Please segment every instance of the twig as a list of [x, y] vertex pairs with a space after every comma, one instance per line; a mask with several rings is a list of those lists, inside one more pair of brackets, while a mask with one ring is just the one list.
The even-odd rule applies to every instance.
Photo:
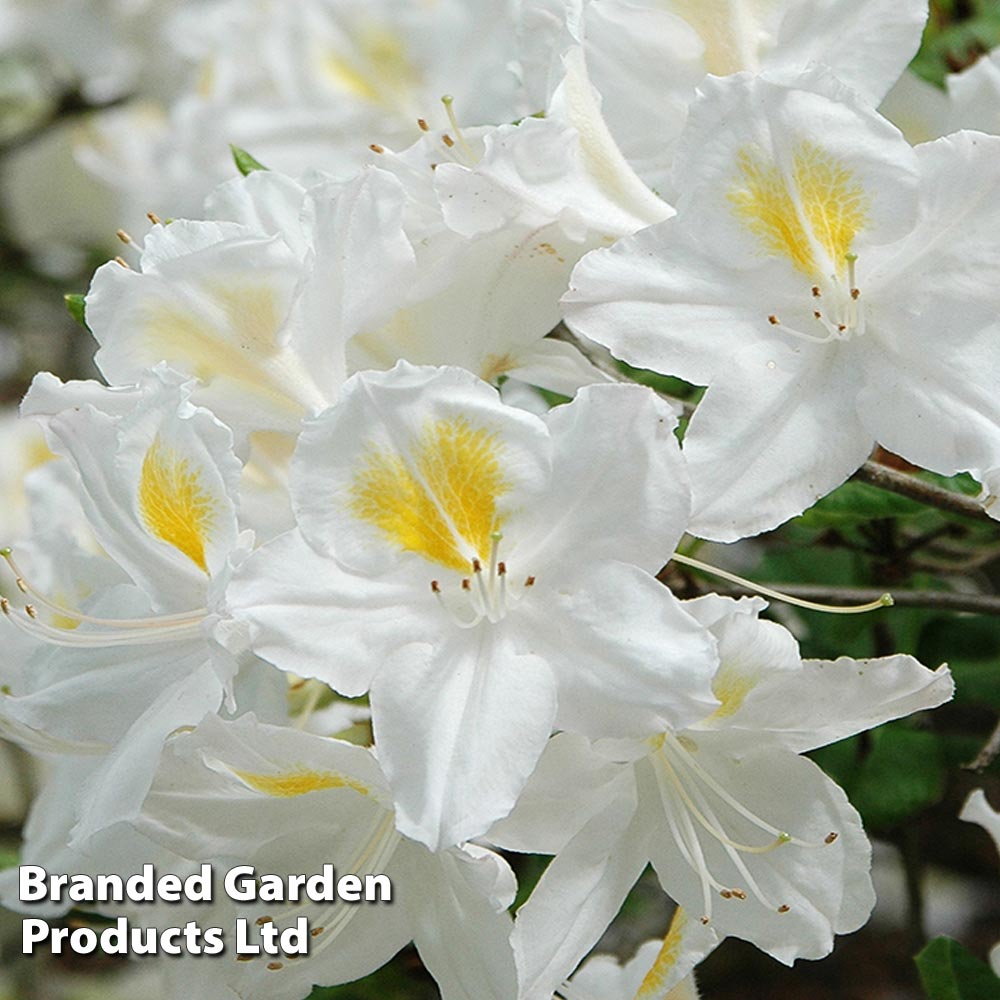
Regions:
[[937, 486], [873, 461], [867, 461], [851, 478], [945, 511], [997, 526], [998, 522], [991, 518], [977, 501], [960, 493]]
[[[1000, 615], [1000, 597], [991, 595], [970, 594], [933, 590], [891, 590], [895, 606], [967, 612], [971, 613]], [[769, 584], [774, 588], [795, 597], [818, 601], [851, 604], [878, 600], [884, 591], [878, 589], [796, 584]], [[749, 588], [727, 586], [714, 589], [720, 593], [737, 596], [751, 595], [757, 593]]]
[[979, 773], [983, 772], [1000, 754], [1000, 720], [995, 728], [987, 742], [980, 751], [974, 760], [969, 763], [962, 765], [963, 769], [969, 770]]

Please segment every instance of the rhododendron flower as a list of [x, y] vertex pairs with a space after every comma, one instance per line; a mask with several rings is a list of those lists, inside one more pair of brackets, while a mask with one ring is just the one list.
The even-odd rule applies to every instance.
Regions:
[[714, 642], [652, 575], [668, 557], [684, 528], [688, 499], [671, 410], [644, 387], [591, 386], [545, 420], [501, 404], [495, 390], [459, 369], [418, 368], [402, 362], [388, 373], [363, 373], [350, 380], [339, 403], [305, 426], [294, 460], [291, 488], [299, 529], [259, 549], [234, 578], [228, 604], [236, 617], [250, 623], [256, 652], [283, 669], [324, 680], [345, 695], [370, 692], [376, 743], [398, 807], [400, 830], [434, 848], [474, 837], [510, 810], [554, 726], [600, 735], [633, 733], [660, 720], [670, 727], [700, 718], [715, 703], [707, 683], [714, 666]]
[[907, 655], [875, 660], [801, 661], [794, 638], [778, 624], [756, 619], [765, 602], [758, 599], [736, 601], [711, 595], [684, 604], [718, 639], [721, 664], [712, 684], [720, 706], [684, 730], [661, 731], [642, 740], [603, 740], [591, 746], [580, 735], [565, 733], [553, 737], [513, 814], [490, 831], [491, 841], [520, 850], [553, 850], [556, 856], [518, 916], [514, 939], [525, 1000], [546, 998], [605, 929], [648, 862], [652, 864], [665, 891], [716, 936], [735, 935], [750, 941], [781, 961], [822, 957], [832, 949], [834, 934], [852, 932], [866, 921], [875, 899], [870, 880], [870, 848], [858, 816], [839, 787], [802, 753], [904, 715], [940, 704], [951, 696], [953, 684], [946, 668], [932, 672]]
[[582, 260], [565, 303], [570, 324], [632, 363], [709, 386], [684, 439], [694, 490], [693, 532], [726, 541], [774, 527], [832, 490], [862, 464], [876, 441], [914, 463], [946, 475], [968, 470], [994, 494], [1000, 491], [1000, 399], [992, 389], [990, 361], [996, 337], [997, 240], [1000, 138], [964, 132], [912, 149], [895, 129], [833, 80], [813, 74], [795, 86], [744, 75], [706, 83], [679, 152], [675, 175], [680, 195], [676, 217]]
[[[364, 976], [381, 966], [412, 939], [445, 1000], [510, 1000], [517, 993], [508, 912], [517, 886], [512, 871], [499, 855], [471, 843], [435, 854], [397, 831], [391, 793], [372, 751], [343, 742], [259, 722], [248, 714], [232, 723], [209, 716], [194, 730], [170, 741], [136, 827], [150, 838], [185, 857], [225, 865], [248, 864], [260, 872], [279, 875], [321, 873], [324, 864], [334, 864], [335, 875], [385, 875], [391, 884], [391, 902], [383, 905], [320, 901], [233, 903], [223, 896], [214, 903], [211, 919], [199, 912], [200, 922], [232, 928], [240, 916], [253, 928], [266, 920], [283, 929], [305, 916], [310, 930], [309, 953], [292, 961], [281, 956], [172, 960], [169, 975], [177, 995], [209, 999], [232, 995], [251, 1000], [301, 1000], [315, 984], [334, 985]], [[160, 919], [177, 920], [176, 907], [161, 907]]]

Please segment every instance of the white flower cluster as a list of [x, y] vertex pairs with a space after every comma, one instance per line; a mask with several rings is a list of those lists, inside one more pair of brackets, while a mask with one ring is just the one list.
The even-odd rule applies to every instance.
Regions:
[[[289, 1000], [369, 974], [412, 940], [446, 1000], [525, 1000], [693, 997], [692, 968], [729, 934], [748, 940], [784, 963], [823, 956], [873, 908], [869, 844], [856, 811], [805, 752], [948, 700], [952, 678], [907, 656], [804, 662], [789, 631], [761, 617], [762, 599], [676, 598], [656, 577], [686, 533], [725, 542], [781, 525], [844, 482], [878, 443], [937, 474], [972, 473], [990, 515], [1000, 516], [1000, 136], [965, 130], [914, 147], [876, 109], [916, 51], [927, 8], [921, 0], [787, 0], [765, 3], [682, 0], [524, 0], [515, 12], [502, 3], [240, 3], [188, 4], [169, 23], [201, 83], [174, 103], [157, 144], [128, 127], [124, 133], [154, 168], [125, 167], [126, 184], [179, 167], [166, 191], [193, 218], [162, 221], [94, 276], [85, 307], [105, 384], [38, 375], [23, 404], [57, 457], [29, 474], [33, 529], [3, 554], [9, 565], [0, 733], [48, 761], [48, 776], [27, 828], [22, 860], [64, 873], [196, 872], [204, 864], [284, 875], [335, 870], [391, 876], [392, 905], [307, 902], [116, 907], [137, 925], [309, 923], [308, 956], [177, 958], [163, 964], [172, 997]], [[572, 977], [649, 863], [678, 909], [668, 935], [623, 968], [600, 959]], [[609, 379], [597, 344], [630, 363], [708, 387], [679, 445], [675, 408], [648, 389]], [[190, 206], [231, 139], [268, 165], [214, 188], [202, 213]], [[515, 876], [498, 850], [555, 856], [514, 919]], [[16, 873], [4, 874], [0, 900], [18, 909]], [[563, 319], [577, 339], [547, 337]]]

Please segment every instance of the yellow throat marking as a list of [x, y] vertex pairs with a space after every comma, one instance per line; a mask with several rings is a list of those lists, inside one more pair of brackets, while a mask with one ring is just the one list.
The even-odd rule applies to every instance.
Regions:
[[679, 958], [683, 943], [684, 933], [688, 923], [687, 913], [679, 907], [675, 911], [669, 928], [655, 962], [643, 980], [635, 996], [635, 1000], [651, 1000], [662, 997], [664, 984]]
[[143, 522], [151, 534], [177, 549], [192, 560], [204, 572], [208, 572], [205, 556], [205, 546], [215, 518], [216, 500], [202, 485], [200, 473], [188, 460], [166, 445], [157, 436], [146, 453], [142, 464], [138, 495], [138, 505]]
[[270, 775], [239, 771], [233, 771], [241, 780], [255, 790], [275, 798], [292, 798], [318, 791], [336, 788], [347, 788], [367, 796], [370, 790], [362, 783], [335, 772], [299, 769], [294, 771]]
[[757, 238], [766, 254], [787, 257], [799, 272], [816, 279], [828, 269], [817, 258], [817, 250], [823, 251], [839, 272], [843, 270], [854, 239], [867, 226], [869, 202], [863, 188], [849, 168], [815, 144], [803, 140], [794, 151], [790, 178], [777, 166], [751, 148], [740, 149], [736, 159], [739, 177], [728, 194], [734, 213]]
[[491, 535], [501, 527], [495, 501], [510, 490], [501, 468], [502, 448], [495, 434], [469, 424], [462, 416], [430, 422], [412, 449], [409, 463], [400, 454], [368, 448], [351, 487], [348, 510], [360, 519], [376, 527], [387, 540], [401, 550], [415, 552], [446, 567], [467, 572], [470, 567], [469, 548], [484, 559], [491, 549]]

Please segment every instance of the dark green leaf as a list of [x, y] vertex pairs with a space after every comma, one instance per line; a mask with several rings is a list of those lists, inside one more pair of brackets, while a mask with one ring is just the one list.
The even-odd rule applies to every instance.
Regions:
[[929, 1000], [1000, 1000], [1000, 980], [987, 965], [973, 956], [957, 942], [947, 937], [939, 937], [926, 946], [917, 956], [915, 960], [924, 989]]

